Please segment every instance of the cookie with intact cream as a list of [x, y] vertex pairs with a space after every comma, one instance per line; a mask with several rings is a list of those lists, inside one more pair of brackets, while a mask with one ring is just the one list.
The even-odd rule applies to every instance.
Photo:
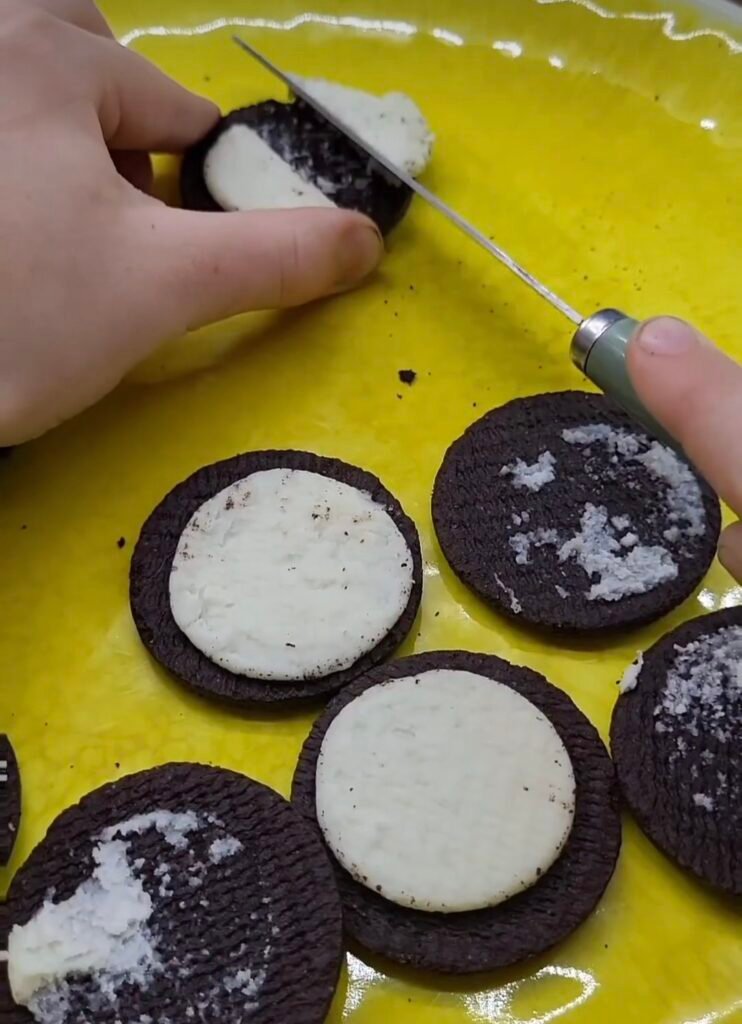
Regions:
[[346, 932], [362, 946], [404, 964], [440, 972], [469, 973], [502, 967], [543, 952], [575, 930], [594, 909], [612, 875], [620, 847], [620, 824], [612, 763], [594, 728], [566, 695], [536, 673], [488, 655], [443, 651], [406, 658], [375, 669], [345, 689], [318, 719], [301, 753], [292, 788], [293, 804], [315, 825], [332, 857], [341, 894]]
[[146, 648], [175, 676], [204, 695], [236, 702], [281, 702], [319, 697], [332, 693], [393, 653], [411, 629], [420, 603], [422, 587], [422, 559], [416, 528], [393, 496], [373, 474], [337, 460], [297, 451], [250, 452], [201, 469], [171, 491], [145, 523], [133, 555], [130, 573], [130, 595], [133, 617]]

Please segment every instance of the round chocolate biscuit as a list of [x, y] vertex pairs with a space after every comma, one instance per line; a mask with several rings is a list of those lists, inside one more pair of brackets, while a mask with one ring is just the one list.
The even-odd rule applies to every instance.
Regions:
[[[130, 599], [133, 618], [143, 643], [160, 664], [202, 695], [237, 703], [281, 703], [313, 699], [331, 694], [393, 654], [412, 628], [422, 596], [422, 557], [417, 530], [396, 499], [374, 475], [339, 460], [297, 451], [259, 451], [244, 454], [204, 467], [175, 487], [156, 508], [144, 525], [133, 554], [130, 572]], [[209, 659], [178, 627], [172, 611], [169, 589], [170, 572], [180, 537], [192, 516], [203, 503], [228, 486], [257, 472], [279, 468], [303, 470], [330, 478], [365, 492], [384, 508], [402, 536], [413, 561], [413, 585], [406, 607], [390, 631], [352, 666], [321, 677], [279, 682], [236, 674]]]
[[319, 187], [338, 207], [358, 211], [370, 217], [384, 234], [388, 234], [402, 219], [411, 202], [413, 192], [371, 161], [367, 155], [305, 103], [298, 99], [289, 103], [268, 100], [236, 110], [223, 117], [207, 135], [187, 151], [182, 161], [180, 183], [182, 204], [189, 209], [215, 212], [222, 209], [210, 192], [205, 179], [204, 164], [210, 149], [224, 132], [236, 125], [243, 125], [251, 129], [301, 176]]
[[[130, 776], [95, 791], [60, 816], [12, 882], [7, 909], [8, 924], [23, 926], [50, 899], [57, 907], [94, 879], [95, 864], [104, 862], [100, 849], [112, 837], [124, 844], [127, 869], [151, 900], [151, 911], [145, 924], [154, 952], [143, 980], [95, 972], [71, 974], [42, 996], [58, 1024], [136, 1024], [148, 1020], [179, 1024], [253, 1021], [257, 1024], [320, 1024], [326, 1017], [337, 983], [343, 955], [341, 908], [329, 860], [313, 832], [285, 800], [268, 788], [234, 772], [195, 764], [171, 764]], [[6, 1024], [32, 1024], [31, 1012], [10, 1002], [5, 978]]]
[[512, 665], [496, 657], [457, 651], [444, 651], [413, 656], [376, 669], [352, 684], [333, 700], [316, 723], [302, 750], [293, 782], [292, 802], [318, 830], [315, 790], [316, 767], [323, 739], [333, 719], [347, 704], [370, 687], [395, 679], [439, 669], [467, 671], [493, 679], [515, 690], [548, 717], [569, 753], [576, 782], [575, 811], [571, 833], [556, 863], [531, 887], [494, 907], [453, 913], [417, 911], [394, 903], [354, 879], [332, 857], [343, 905], [344, 926], [349, 937], [373, 952], [421, 969], [460, 974], [491, 970], [540, 954], [572, 933], [595, 908], [613, 873], [620, 848], [621, 834], [613, 765], [595, 729], [568, 696], [532, 670]]
[[492, 411], [473, 424], [447, 451], [435, 483], [432, 506], [434, 527], [445, 556], [456, 575], [489, 604], [515, 620], [551, 630], [583, 633], [640, 626], [665, 614], [688, 598], [705, 575], [714, 557], [720, 529], [720, 509], [717, 497], [680, 456], [646, 435], [621, 409], [601, 395], [572, 391], [520, 398]]
[[6, 865], [11, 857], [20, 826], [21, 812], [21, 781], [18, 763], [8, 736], [0, 733], [0, 865]]
[[662, 851], [701, 880], [724, 892], [742, 895], [742, 686], [742, 607], [727, 609], [686, 622], [660, 639], [627, 674], [613, 712], [611, 727], [611, 746], [622, 794], [641, 828]]

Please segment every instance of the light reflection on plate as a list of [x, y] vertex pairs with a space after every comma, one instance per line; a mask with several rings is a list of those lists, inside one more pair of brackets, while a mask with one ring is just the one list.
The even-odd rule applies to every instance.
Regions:
[[[462, 1001], [474, 1022], [484, 1024], [548, 1024], [584, 1004], [598, 989], [599, 983], [589, 971], [557, 964], [544, 966], [531, 975], [477, 992], [458, 994], [454, 992], [445, 993], [444, 999], [454, 1002]], [[530, 990], [541, 981], [551, 978], [573, 982], [579, 986], [578, 993], [550, 1009], [523, 1016], [513, 1007], [517, 997], [526, 987]], [[360, 1008], [371, 988], [385, 983], [385, 976], [355, 956], [347, 954], [347, 967], [349, 982], [347, 999], [342, 1019], [349, 1019]], [[705, 1019], [692, 1024], [707, 1024]], [[445, 991], [445, 978], [442, 986]]]
[[[576, 968], [558, 965], [547, 965], [529, 976], [480, 993], [466, 996], [465, 1002], [474, 1020], [486, 1024], [546, 1024], [561, 1017], [585, 1003], [598, 988], [598, 982], [590, 972]], [[580, 987], [579, 993], [572, 998], [547, 1011], [525, 1016], [513, 1011], [512, 1006], [515, 998], [524, 987], [531, 987], [539, 981], [548, 978], [565, 979], [576, 982]]]
[[[307, 12], [285, 19], [275, 19], [260, 17], [222, 17], [190, 27], [158, 25], [135, 28], [119, 37], [124, 46], [143, 36], [191, 36], [202, 35], [221, 28], [232, 27], [281, 30], [286, 31], [310, 24], [405, 36], [415, 35], [421, 29], [408, 21], [372, 18], [349, 15], [331, 15], [312, 12]], [[683, 42], [702, 37], [719, 38], [733, 54], [742, 52], [742, 44], [722, 30], [713, 28], [699, 28], [684, 32], [677, 28], [677, 15], [672, 12], [613, 11], [590, 0], [535, 0], [539, 5], [548, 6], [557, 4], [572, 3], [606, 20], [619, 19], [660, 23], [664, 36], [674, 41]], [[450, 28], [436, 27], [430, 30], [430, 35], [444, 42], [459, 46], [468, 41], [464, 36]], [[507, 50], [495, 41], [493, 48]]]

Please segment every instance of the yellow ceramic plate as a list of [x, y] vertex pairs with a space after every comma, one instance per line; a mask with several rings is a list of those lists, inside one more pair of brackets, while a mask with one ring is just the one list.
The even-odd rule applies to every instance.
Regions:
[[[50, 436], [17, 452], [2, 466], [0, 640], [5, 681], [0, 696], [0, 721], [16, 745], [25, 783], [24, 820], [11, 872], [23, 861], [55, 815], [85, 792], [115, 777], [171, 759], [201, 759], [244, 771], [287, 793], [297, 754], [311, 723], [310, 714], [236, 714], [213, 708], [174, 683], [149, 660], [136, 638], [127, 603], [127, 565], [141, 522], [170, 486], [203, 464], [249, 448], [296, 446], [342, 457], [377, 472], [418, 522], [425, 542], [426, 572], [422, 617], [404, 652], [450, 647], [493, 652], [541, 671], [572, 696], [606, 736], [618, 678], [636, 651], [685, 618], [741, 601], [742, 593], [716, 565], [699, 592], [668, 620], [604, 646], [563, 642], [548, 644], [490, 612], [456, 581], [440, 555], [430, 524], [429, 499], [433, 477], [448, 444], [481, 412], [514, 396], [581, 384], [567, 360], [568, 325], [418, 201], [394, 239], [382, 272], [364, 291], [288, 315], [245, 318], [171, 345], [106, 402]], [[108, 0], [103, 5], [118, 35], [173, 74], [229, 108], [274, 93], [275, 84], [229, 43], [229, 25], [239, 25], [285, 68], [377, 90], [402, 89], [419, 100], [439, 136], [427, 181], [584, 312], [612, 303], [639, 317], [667, 310], [690, 318], [741, 357], [739, 328], [740, 150], [742, 143], [742, 28], [732, 13], [638, 0], [417, 0], [316, 0], [308, 14], [299, 0]], [[416, 1024], [585, 1022], [671, 1024], [742, 1020], [742, 951], [733, 906], [703, 890], [659, 854], [629, 820], [617, 873], [594, 917], [550, 955], [508, 972], [461, 981], [422, 977], [352, 956], [332, 1020]], [[400, 367], [418, 371], [414, 387], [399, 384]]]

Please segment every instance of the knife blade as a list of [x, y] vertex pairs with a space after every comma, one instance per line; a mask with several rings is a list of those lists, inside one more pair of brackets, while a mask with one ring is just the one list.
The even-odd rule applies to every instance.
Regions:
[[233, 41], [269, 72], [285, 84], [289, 90], [345, 136], [373, 161], [432, 206], [472, 240], [500, 262], [576, 326], [571, 342], [570, 353], [574, 365], [618, 403], [653, 435], [672, 447], [678, 448], [677, 442], [651, 414], [639, 399], [628, 372], [626, 358], [629, 342], [639, 322], [620, 310], [609, 308], [600, 310], [584, 318], [568, 303], [535, 277], [518, 262], [463, 216], [367, 142], [306, 90], [300, 81], [284, 72], [268, 58], [238, 35], [233, 35]]
[[298, 97], [349, 139], [376, 163], [442, 214], [460, 230], [498, 260], [525, 283], [550, 303], [573, 323], [578, 324], [582, 322], [582, 316], [560, 297], [536, 278], [511, 256], [459, 213], [363, 139], [350, 127], [312, 96], [298, 80], [284, 72], [259, 51], [239, 36], [234, 34], [233, 41], [282, 82]]

